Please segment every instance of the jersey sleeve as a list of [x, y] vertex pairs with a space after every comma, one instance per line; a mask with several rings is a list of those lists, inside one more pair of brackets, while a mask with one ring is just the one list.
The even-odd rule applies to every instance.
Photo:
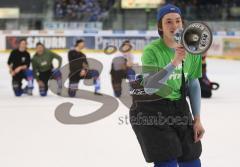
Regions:
[[7, 63], [10, 67], [11, 65], [12, 63], [13, 65], [13, 58], [14, 54], [13, 51], [12, 51], [9, 56]]
[[144, 49], [144, 50], [143, 54], [141, 58], [142, 64], [142, 71], [144, 74], [149, 73], [154, 73], [158, 71], [158, 67], [157, 60], [154, 53], [151, 49]]
[[87, 69], [89, 65], [87, 59], [87, 58], [85, 54], [83, 54], [83, 67], [84, 65]]
[[27, 51], [27, 54], [26, 65], [28, 69], [30, 66], [31, 61], [31, 57], [29, 53]]
[[68, 52], [68, 60], [69, 62], [73, 61], [77, 59], [75, 55], [75, 52], [71, 50]]
[[135, 57], [133, 54], [129, 54], [128, 59], [129, 62], [131, 63], [135, 63], [136, 62]]
[[38, 79], [39, 81], [38, 70], [38, 66], [36, 61], [33, 56], [32, 62], [33, 74], [37, 81]]
[[60, 68], [62, 64], [62, 57], [55, 53], [51, 51], [50, 52], [53, 58], [54, 60], [54, 58], [58, 60], [58, 67], [56, 68]]
[[144, 49], [144, 51], [142, 57], [141, 56], [142, 65], [144, 65], [149, 66], [147, 65], [152, 66], [157, 66], [157, 62], [154, 54], [152, 50], [148, 49]]

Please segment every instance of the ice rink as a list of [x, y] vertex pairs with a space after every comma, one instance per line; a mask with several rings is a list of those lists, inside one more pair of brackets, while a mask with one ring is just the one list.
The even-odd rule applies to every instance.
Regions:
[[[128, 116], [128, 109], [118, 100], [119, 105], [117, 110], [109, 116], [94, 123], [82, 125], [77, 124], [73, 125], [61, 124], [55, 117], [55, 110], [57, 106], [65, 102], [72, 102], [74, 105], [71, 111], [71, 115], [78, 116], [89, 114], [100, 107], [101, 103], [86, 100], [60, 97], [50, 93], [48, 97], [40, 97], [38, 93], [38, 89], [35, 82], [34, 96], [25, 96], [18, 98], [14, 97], [11, 85], [11, 80], [6, 63], [9, 54], [0, 53], [0, 90], [0, 167], [145, 167], [153, 165], [145, 163], [145, 162], [136, 138], [128, 122], [123, 123], [119, 121]], [[202, 141], [203, 145], [202, 161], [203, 167], [235, 167], [239, 166], [240, 144], [240, 112], [239, 108], [240, 100], [240, 61], [212, 59], [208, 59], [208, 75], [211, 81], [215, 81], [220, 83], [220, 89], [213, 92], [213, 97], [210, 99], [202, 99], [202, 119], [206, 132]], [[101, 75], [102, 91], [106, 94], [112, 95], [112, 88], [110, 82], [110, 64], [112, 56], [101, 54], [88, 54], [88, 57], [95, 58], [103, 63], [104, 67]], [[61, 53], [66, 64], [66, 53]], [[93, 91], [93, 86], [89, 86], [85, 88]], [[138, 61], [141, 55], [136, 55]]]

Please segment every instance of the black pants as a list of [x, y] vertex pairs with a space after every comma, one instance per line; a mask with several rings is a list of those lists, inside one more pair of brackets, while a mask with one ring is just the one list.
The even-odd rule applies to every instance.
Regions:
[[122, 80], [125, 79], [129, 79], [127, 80], [131, 81], [135, 79], [135, 71], [131, 68], [127, 68], [124, 70], [115, 70], [112, 68], [110, 73], [111, 75], [111, 81], [114, 93], [114, 94], [116, 97], [120, 97], [122, 92]]
[[100, 90], [100, 86], [99, 75], [100, 75], [98, 71], [94, 69], [90, 69], [88, 70], [87, 71], [87, 72], [86, 76], [82, 77], [83, 76], [80, 76], [79, 72], [70, 72], [69, 79], [69, 88], [68, 93], [70, 97], [75, 97], [78, 87], [79, 81], [82, 79], [93, 79], [93, 83], [95, 88], [94, 92], [98, 92]]
[[49, 70], [44, 72], [39, 72], [39, 80], [43, 82], [44, 84], [44, 91], [47, 92], [48, 90], [48, 82], [50, 78], [52, 75], [52, 69]]
[[[12, 77], [12, 84], [14, 92], [16, 96], [21, 96], [26, 90], [29, 95], [33, 94], [32, 93], [33, 85], [33, 74], [31, 70], [27, 69], [27, 70], [22, 71], [17, 74], [16, 75]], [[24, 79], [28, 82], [26, 87], [23, 90], [22, 85], [22, 80]]]
[[171, 160], [176, 159], [180, 162], [182, 162], [194, 160], [200, 157], [202, 151], [201, 142], [194, 143], [194, 134], [191, 114], [186, 100], [180, 100], [174, 101], [166, 100], [159, 100], [148, 102], [134, 102], [130, 110], [130, 121], [133, 129], [136, 135], [146, 161], [149, 162], [159, 162]]
[[56, 80], [57, 84], [57, 88], [56, 92], [52, 91], [55, 93], [59, 95], [61, 94], [62, 86], [62, 75], [59, 69], [54, 69], [56, 70], [49, 69], [48, 71], [40, 72], [39, 73], [39, 80], [43, 82], [44, 84], [44, 86], [40, 86], [39, 84], [39, 88], [40, 94], [41, 96], [45, 96], [47, 95], [48, 87], [49, 89], [48, 82], [48, 81], [52, 79]]
[[12, 85], [17, 84], [18, 84], [19, 88], [23, 87], [22, 86], [22, 80], [25, 79], [26, 81], [27, 77], [24, 72], [19, 72], [19, 73], [12, 77]]
[[82, 77], [82, 75], [81, 77], [79, 73], [81, 70], [79, 72], [75, 72], [74, 74], [74, 72], [70, 72], [69, 79], [70, 83], [80, 83], [78, 82], [82, 79], [91, 79], [98, 78], [99, 76], [99, 72], [97, 70], [93, 69], [88, 69], [90, 70], [87, 70], [86, 76]]

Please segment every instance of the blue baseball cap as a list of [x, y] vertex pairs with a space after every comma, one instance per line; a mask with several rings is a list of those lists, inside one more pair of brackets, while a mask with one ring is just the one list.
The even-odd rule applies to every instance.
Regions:
[[162, 6], [159, 10], [157, 14], [157, 21], [159, 22], [161, 18], [162, 20], [163, 16], [169, 13], [179, 13], [177, 14], [181, 15], [181, 10], [177, 7], [176, 6], [171, 4], [167, 4], [167, 5]]

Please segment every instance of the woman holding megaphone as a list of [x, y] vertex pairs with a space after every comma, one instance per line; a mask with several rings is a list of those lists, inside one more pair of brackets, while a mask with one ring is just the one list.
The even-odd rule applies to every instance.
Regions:
[[[201, 122], [200, 105], [201, 95], [201, 91], [198, 79], [202, 76], [201, 61], [201, 55], [194, 55], [186, 51], [182, 44], [178, 44], [173, 38], [176, 30], [183, 27], [183, 22], [180, 9], [173, 5], [169, 4], [162, 7], [158, 12], [157, 18], [158, 24], [158, 31], [161, 38], [155, 40], [145, 47], [141, 60], [144, 67], [143, 70], [143, 84], [145, 92], [149, 95], [158, 95], [159, 99], [135, 102], [130, 110], [130, 118], [132, 127], [136, 135], [146, 161], [154, 163], [155, 167], [201, 167], [200, 156], [202, 151], [201, 140], [204, 133], [204, 129]], [[191, 113], [188, 104], [186, 100], [186, 86], [188, 86], [191, 106]], [[156, 85], [162, 85], [164, 84], [172, 90], [167, 94], [162, 93], [166, 87], [156, 87]], [[145, 66], [157, 67], [157, 71], [145, 71]]]

